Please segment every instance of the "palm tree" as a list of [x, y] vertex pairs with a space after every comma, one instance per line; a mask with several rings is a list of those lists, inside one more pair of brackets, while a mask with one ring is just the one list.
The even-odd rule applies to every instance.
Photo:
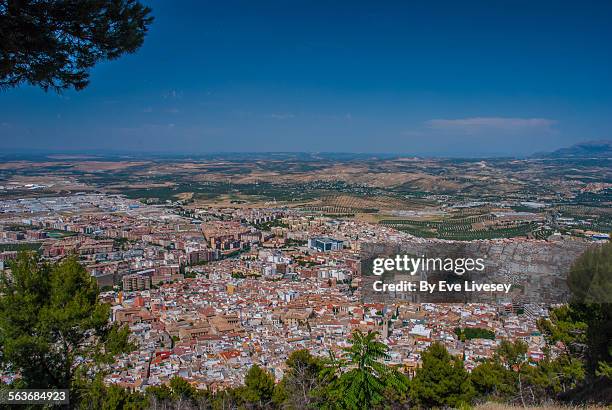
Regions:
[[389, 367], [382, 362], [389, 358], [387, 345], [377, 340], [378, 333], [370, 331], [366, 334], [356, 329], [349, 340], [352, 344], [349, 348], [345, 348], [347, 361], [346, 365], [351, 369], [340, 376], [339, 383], [342, 393], [343, 407], [351, 409], [370, 409], [381, 402], [384, 398], [385, 389], [389, 388], [402, 389], [406, 387], [406, 378], [396, 370]]

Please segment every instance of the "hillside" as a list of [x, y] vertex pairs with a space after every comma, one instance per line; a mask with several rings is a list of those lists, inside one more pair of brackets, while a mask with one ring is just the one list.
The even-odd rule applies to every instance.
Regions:
[[597, 141], [592, 141], [580, 143], [548, 153], [539, 153], [534, 155], [534, 157], [543, 158], [612, 158], [612, 140], [601, 140]]

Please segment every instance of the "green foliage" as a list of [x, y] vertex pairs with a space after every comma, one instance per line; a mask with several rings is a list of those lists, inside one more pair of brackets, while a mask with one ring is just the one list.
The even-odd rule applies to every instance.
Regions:
[[95, 282], [74, 258], [70, 258], [54, 266], [38, 263], [38, 258], [32, 254], [22, 254], [14, 264], [11, 278], [3, 274], [0, 278], [0, 292], [3, 296], [0, 300], [0, 341], [3, 347], [2, 363], [10, 369], [20, 373], [24, 383], [30, 388], [65, 388], [71, 385], [73, 374], [73, 365], [77, 357], [89, 357], [93, 347], [85, 343], [91, 333], [100, 335], [104, 334], [109, 313], [109, 306], [100, 304], [97, 299], [98, 290]]
[[[112, 410], [116, 409], [137, 410], [149, 408], [149, 403], [147, 399], [142, 393], [132, 392], [115, 385], [109, 386], [105, 386], [100, 377], [96, 377], [93, 381], [79, 380], [74, 384], [78, 387], [79, 399], [76, 407], [85, 410]], [[71, 398], [71, 403], [74, 403], [74, 394]]]
[[478, 338], [494, 340], [495, 338], [495, 332], [487, 329], [481, 328], [462, 328], [458, 327], [454, 329], [455, 334], [459, 337], [459, 339], [463, 341]]
[[456, 357], [451, 356], [443, 345], [439, 343], [433, 343], [422, 355], [423, 366], [418, 370], [411, 384], [410, 395], [415, 404], [424, 408], [449, 406], [454, 407], [469, 404], [476, 393], [467, 372], [464, 368], [462, 360]]
[[192, 279], [197, 277], [197, 273], [193, 271], [189, 271], [191, 272], [185, 272], [184, 274], [184, 278], [186, 279], [190, 278]]
[[574, 303], [595, 304], [612, 304], [612, 241], [600, 246], [591, 248], [585, 251], [573, 264], [567, 279], [568, 285], [572, 294], [572, 300]]
[[587, 340], [586, 333], [588, 327], [587, 323], [581, 321], [576, 319], [576, 313], [570, 305], [564, 305], [550, 311], [549, 318], [538, 320], [538, 327], [550, 345], [556, 345], [562, 347], [567, 357], [579, 357], [583, 355]]
[[507, 340], [503, 340], [497, 349], [494, 356], [496, 360], [503, 364], [508, 368], [513, 369], [519, 368], [526, 360], [526, 356], [528, 348], [527, 344], [521, 340], [517, 340], [513, 342]]
[[170, 380], [168, 385], [152, 386], [147, 387], [146, 392], [146, 396], [148, 397], [149, 407], [158, 408], [204, 408], [209, 408], [211, 402], [209, 393], [205, 390], [199, 390], [194, 387], [184, 379], [178, 376], [174, 376]]
[[189, 399], [195, 396], [196, 390], [193, 386], [189, 384], [186, 380], [180, 377], [176, 376], [170, 380], [170, 388], [172, 392], [172, 396], [176, 399]]
[[[156, 408], [180, 409], [185, 408], [210, 408], [210, 398], [207, 391], [196, 389], [183, 378], [176, 376], [170, 379], [169, 385], [149, 386], [144, 394], [133, 392], [115, 385], [107, 386], [102, 382], [102, 378], [98, 376], [92, 381], [82, 380], [77, 381], [79, 397], [78, 408], [90, 410], [105, 409], [109, 410], [118, 409], [129, 409], [134, 410]], [[71, 403], [73, 398], [71, 395]]]
[[147, 387], [146, 392], [148, 395], [160, 401], [169, 400], [173, 397], [172, 391], [167, 385], [160, 385], [158, 386], [151, 386]]
[[[612, 244], [608, 244], [588, 250], [574, 262], [568, 277], [568, 284], [572, 294], [572, 301], [567, 305], [552, 309], [548, 319], [538, 320], [538, 326], [548, 343], [562, 349], [561, 354], [552, 359], [548, 357], [536, 367], [524, 367], [524, 390], [528, 390], [532, 397], [542, 396], [555, 398], [560, 397], [571, 400], [587, 401], [599, 394], [592, 388], [596, 384], [609, 391], [612, 376], [612, 305], [609, 301], [612, 283]], [[601, 393], [598, 397], [604, 397], [606, 393]]]
[[584, 370], [582, 361], [568, 355], [562, 355], [552, 360], [548, 357], [536, 364], [529, 363], [526, 356], [527, 346], [524, 342], [520, 341], [513, 342], [503, 341], [496, 351], [493, 359], [485, 361], [473, 370], [470, 377], [479, 397], [489, 400], [521, 404], [540, 404], [548, 400], [556, 400], [560, 394], [576, 387], [584, 377]]
[[608, 374], [605, 369], [612, 365], [612, 304], [604, 303], [606, 304], [569, 304], [578, 323], [587, 323], [586, 331], [584, 335], [586, 340], [586, 365], [587, 375], [591, 378]]
[[0, 252], [9, 251], [34, 251], [38, 252], [42, 246], [42, 242], [34, 242], [32, 243], [18, 243], [0, 244]]
[[517, 389], [516, 384], [516, 373], [506, 368], [498, 360], [487, 360], [476, 367], [472, 372], [470, 376], [473, 385], [478, 395], [489, 400], [503, 401], [512, 397], [516, 394]]
[[134, 351], [137, 347], [137, 346], [129, 341], [129, 328], [126, 326], [119, 327], [115, 325], [111, 327], [105, 336], [104, 355], [101, 359], [109, 363], [119, 354], [126, 352]]
[[608, 363], [604, 362], [600, 362], [597, 369], [596, 374], [598, 376], [604, 377], [608, 379], [612, 380], [612, 365]]
[[475, 229], [474, 224], [480, 222], [487, 221], [491, 221], [495, 218], [490, 214], [481, 215], [457, 218], [451, 218], [441, 221], [430, 221], [403, 219], [381, 220], [380, 224], [421, 237], [465, 241], [481, 239], [508, 238], [522, 236], [526, 236], [538, 229], [537, 225], [533, 223], [522, 223], [512, 227], [497, 226]]
[[539, 396], [555, 398], [561, 393], [565, 392], [578, 386], [585, 380], [585, 369], [583, 361], [578, 358], [567, 355], [562, 355], [552, 360], [547, 358], [536, 366], [530, 366], [527, 375], [532, 376], [532, 380], [540, 392]]
[[[590, 383], [597, 377], [612, 380], [610, 369], [612, 365], [612, 304], [610, 300], [612, 293], [612, 243], [607, 243], [602, 246], [589, 249], [574, 262], [568, 277], [568, 285], [572, 293], [572, 300], [568, 305], [552, 310], [549, 319], [540, 320], [538, 324], [548, 342], [552, 344], [559, 343], [564, 349], [565, 357], [562, 358], [565, 364], [562, 368], [569, 374], [577, 374]], [[578, 371], [578, 362], [584, 362], [584, 372]]]
[[285, 241], [284, 247], [301, 246], [303, 246], [307, 244], [307, 242], [306, 240], [302, 240], [289, 238]]
[[151, 9], [134, 0], [119, 0], [115, 1], [99, 0], [66, 3], [49, 0], [42, 1], [1, 2], [0, 15], [0, 87], [14, 87], [24, 83], [39, 86], [45, 90], [51, 89], [59, 92], [69, 88], [80, 90], [86, 87], [89, 81], [88, 70], [101, 60], [112, 60], [126, 53], [135, 52], [142, 44], [147, 30], [153, 19], [150, 15]]
[[[568, 277], [568, 284], [572, 293], [572, 301], [569, 305], [568, 311], [561, 325], [568, 327], [574, 325], [580, 327], [579, 340], [575, 343], [584, 342], [586, 345], [586, 366], [587, 374], [591, 380], [596, 376], [609, 378], [609, 368], [612, 364], [612, 242], [608, 242], [603, 246], [589, 249], [575, 261]], [[565, 328], [558, 330], [563, 333]]]
[[570, 389], [580, 390], [592, 384], [595, 379], [600, 378], [612, 380], [612, 374], [609, 370], [612, 365], [611, 355], [612, 343], [612, 320], [610, 316], [610, 305], [600, 304], [572, 303], [552, 310], [548, 319], [539, 320], [538, 325], [549, 344], [562, 347], [563, 351], [558, 357], [538, 366], [546, 371], [550, 380], [555, 382], [547, 384], [548, 389], [554, 393], [565, 392]]
[[24, 388], [70, 388], [74, 381], [86, 373], [91, 375], [103, 370], [105, 365], [116, 355], [134, 348], [127, 340], [128, 330], [112, 326], [108, 321], [110, 310], [108, 305], [99, 302], [97, 283], [78, 262], [73, 256], [55, 265], [40, 263], [36, 254], [21, 253], [13, 265], [11, 277], [0, 272], [0, 328], [1, 364], [7, 369], [20, 375], [20, 385]]
[[275, 219], [270, 221], [258, 224], [253, 224], [254, 227], [259, 230], [265, 231], [269, 231], [273, 227], [281, 227], [286, 228], [289, 226], [285, 223], [284, 223], [279, 219]]
[[387, 388], [394, 388], [404, 393], [407, 388], [407, 379], [400, 373], [384, 364], [383, 361], [389, 358], [386, 345], [377, 340], [377, 332], [369, 332], [365, 334], [356, 329], [349, 340], [351, 346], [345, 349], [347, 360], [346, 366], [349, 370], [341, 374], [336, 384], [338, 397], [345, 408], [359, 409], [368, 409], [380, 404], [384, 401], [385, 397], [384, 393]]
[[288, 358], [286, 363], [288, 368], [282, 381], [276, 386], [273, 399], [275, 404], [291, 408], [299, 408], [315, 406], [326, 396], [329, 383], [334, 377], [333, 372], [329, 372], [327, 368], [328, 362], [312, 355], [306, 349], [293, 351]]
[[250, 408], [267, 408], [271, 405], [275, 386], [273, 376], [267, 371], [256, 364], [250, 368], [245, 377], [244, 385], [236, 390], [238, 400]]
[[[287, 386], [287, 382], [285, 377], [281, 382], [275, 385], [273, 394], [272, 399], [272, 403], [273, 407], [284, 408], [282, 407], [291, 408], [298, 408], [301, 403], [297, 402], [297, 407], [293, 401], [294, 398], [299, 397], [297, 394], [289, 394]], [[308, 407], [308, 402], [303, 403], [304, 407]], [[309, 399], [308, 394], [304, 395]]]

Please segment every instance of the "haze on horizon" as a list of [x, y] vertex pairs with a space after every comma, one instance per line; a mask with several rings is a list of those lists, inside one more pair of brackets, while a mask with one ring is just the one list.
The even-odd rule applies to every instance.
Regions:
[[530, 1], [436, 1], [413, 4], [406, 2], [295, 2], [270, 1], [182, 2], [142, 1], [153, 8], [155, 20], [142, 48], [132, 55], [97, 66], [92, 72], [91, 85], [82, 92], [46, 93], [32, 86], [0, 91], [0, 151], [82, 151], [198, 153], [217, 152], [327, 152], [396, 153], [449, 156], [524, 155], [571, 145], [577, 142], [612, 138], [612, 18], [611, 1], [576, 2]]

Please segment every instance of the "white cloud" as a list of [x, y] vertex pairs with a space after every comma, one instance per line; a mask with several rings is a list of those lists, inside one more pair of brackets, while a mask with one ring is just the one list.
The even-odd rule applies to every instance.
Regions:
[[431, 119], [424, 124], [429, 128], [434, 130], [460, 132], [471, 134], [486, 131], [499, 131], [515, 133], [535, 130], [548, 132], [552, 130], [552, 126], [557, 123], [555, 120], [543, 118], [523, 118], [501, 117], [470, 117], [472, 118], [450, 119]]
[[268, 118], [282, 120], [294, 118], [296, 116], [292, 113], [275, 113], [267, 115]]

